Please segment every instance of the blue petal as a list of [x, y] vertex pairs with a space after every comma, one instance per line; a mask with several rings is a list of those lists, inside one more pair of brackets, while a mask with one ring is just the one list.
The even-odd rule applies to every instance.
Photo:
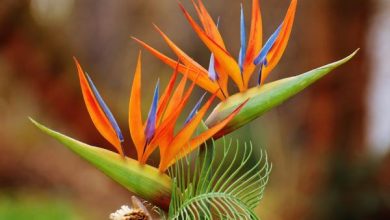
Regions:
[[147, 122], [145, 129], [146, 142], [149, 143], [149, 142], [153, 137], [155, 133], [156, 125], [156, 120], [158, 103], [159, 95], [159, 80], [158, 80], [155, 88], [153, 100], [152, 102], [148, 116]]
[[[209, 78], [213, 80], [214, 81], [216, 81], [218, 79], [218, 75], [216, 71], [215, 70], [215, 60], [213, 52], [210, 56], [209, 66], [208, 70]], [[220, 17], [218, 17], [217, 20], [217, 25], [216, 23], [217, 28], [219, 27]]]
[[214, 54], [212, 53], [210, 57], [209, 67], [208, 70], [209, 78], [213, 80], [214, 81], [216, 81], [218, 78], [218, 76], [215, 70], [215, 63]]
[[271, 36], [266, 43], [260, 52], [260, 53], [256, 58], [254, 61], [254, 64], [257, 65], [261, 64], [262, 65], [267, 65], [267, 62], [266, 57], [268, 53], [269, 53], [276, 41], [280, 33], [280, 32], [282, 25], [282, 23], [277, 29]]
[[217, 22], [216, 25], [218, 29], [219, 27], [220, 17], [217, 18]]
[[97, 100], [105, 115], [108, 119], [110, 123], [114, 129], [117, 136], [120, 141], [121, 142], [125, 141], [124, 140], [123, 136], [119, 127], [113, 115], [103, 100], [97, 89], [93, 83], [90, 77], [87, 73], [85, 73], [86, 77], [91, 88]]
[[185, 121], [184, 125], [185, 124], [187, 124], [195, 115], [200, 107], [201, 104], [206, 94], [207, 93], [205, 93], [196, 104]]
[[241, 5], [241, 9], [240, 26], [240, 36], [241, 44], [239, 56], [238, 61], [241, 71], [242, 73], [243, 69], [243, 65], [245, 57], [246, 51], [246, 36], [245, 19], [244, 12], [242, 4]]

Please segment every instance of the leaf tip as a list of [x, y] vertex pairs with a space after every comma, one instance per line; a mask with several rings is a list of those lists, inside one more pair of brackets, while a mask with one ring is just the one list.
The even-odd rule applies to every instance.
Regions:
[[33, 124], [36, 126], [38, 126], [36, 121], [34, 119], [29, 116], [28, 115], [28, 120]]
[[362, 48], [357, 48], [351, 55], [350, 54], [351, 58], [355, 56], [361, 49]]

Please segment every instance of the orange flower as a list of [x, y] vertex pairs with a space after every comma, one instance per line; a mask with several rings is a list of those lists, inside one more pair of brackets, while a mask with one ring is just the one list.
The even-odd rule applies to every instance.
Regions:
[[222, 100], [229, 96], [227, 87], [229, 77], [233, 80], [240, 92], [247, 90], [249, 86], [249, 82], [257, 66], [258, 70], [258, 85], [261, 85], [266, 78], [279, 61], [287, 45], [290, 35], [295, 15], [297, 0], [292, 0], [284, 20], [263, 46], [262, 43], [262, 21], [260, 11], [260, 6], [258, 0], [253, 0], [252, 4], [251, 23], [248, 41], [246, 44], [246, 32], [244, 11], [241, 5], [241, 29], [240, 33], [241, 41], [241, 47], [237, 62], [227, 50], [222, 37], [218, 29], [218, 25], [214, 22], [201, 0], [196, 1], [192, 0], [194, 6], [202, 26], [198, 25], [184, 7], [179, 2], [179, 5], [189, 23], [198, 36], [211, 52], [210, 64], [208, 71], [204, 68], [185, 53], [177, 46], [156, 25], [155, 27], [161, 35], [168, 45], [179, 58], [178, 62], [171, 59], [137, 38], [132, 37], [134, 39], [158, 58], [173, 68], [177, 65], [179, 65], [178, 71], [184, 74], [188, 69], [188, 77], [193, 81], [199, 74], [199, 80], [195, 81], [197, 85], [212, 93], [219, 89], [217, 96]]
[[[159, 147], [160, 153], [160, 161], [159, 170], [163, 172], [178, 159], [188, 154], [223, 128], [240, 110], [245, 103], [241, 105], [233, 112], [216, 124], [205, 131], [194, 137], [192, 137], [196, 129], [217, 95], [216, 91], [201, 107], [201, 104], [204, 96], [200, 99], [186, 119], [184, 124], [177, 134], [173, 133], [179, 117], [187, 103], [197, 81], [197, 76], [190, 87], [186, 89], [187, 75], [191, 71], [186, 69], [186, 73], [176, 88], [174, 86], [178, 74], [178, 70], [185, 67], [177, 65], [167, 87], [159, 98], [159, 83], [157, 83], [154, 93], [154, 96], [146, 122], [142, 122], [141, 103], [141, 53], [138, 60], [131, 91], [129, 106], [129, 122], [130, 134], [132, 138], [136, 149], [138, 160], [141, 164], [145, 164], [152, 153]], [[122, 156], [124, 156], [122, 148], [123, 137], [118, 125], [109, 109], [104, 102], [89, 76], [82, 69], [75, 58], [79, 76], [82, 92], [87, 109], [94, 124], [103, 137], [113, 145]]]

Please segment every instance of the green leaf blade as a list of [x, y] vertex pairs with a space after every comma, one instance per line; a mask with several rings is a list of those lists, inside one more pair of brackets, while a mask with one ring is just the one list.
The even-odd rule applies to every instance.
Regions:
[[100, 148], [91, 146], [71, 138], [48, 128], [30, 118], [33, 124], [45, 133], [57, 140], [79, 156], [87, 161], [95, 167], [133, 193], [157, 205], [162, 209], [167, 210], [170, 202], [172, 181], [169, 176], [160, 172], [154, 167], [146, 165], [140, 165], [138, 161], [127, 157], [124, 160], [119, 154]]
[[279, 105], [303, 90], [338, 67], [347, 62], [355, 56], [358, 51], [357, 50], [345, 58], [335, 62], [307, 72], [299, 75], [264, 84], [263, 86], [251, 88], [244, 92], [233, 95], [218, 105], [216, 107], [207, 119], [205, 123], [209, 127], [215, 124], [224, 118], [234, 110], [235, 108], [248, 99], [250, 99], [237, 115], [218, 133], [213, 138], [218, 138], [231, 132], [241, 127], [260, 116], [269, 110]]

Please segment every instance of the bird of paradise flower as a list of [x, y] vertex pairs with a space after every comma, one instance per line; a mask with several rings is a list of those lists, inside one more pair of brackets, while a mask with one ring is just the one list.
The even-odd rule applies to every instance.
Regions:
[[[251, 22], [250, 26], [249, 37], [247, 35], [244, 11], [241, 3], [240, 30], [240, 49], [237, 60], [228, 52], [221, 34], [218, 29], [219, 19], [215, 23], [201, 0], [191, 0], [202, 26], [198, 25], [180, 2], [179, 5], [185, 17], [200, 39], [211, 52], [209, 66], [207, 70], [194, 60], [182, 50], [158, 27], [154, 25], [156, 29], [170, 48], [178, 57], [180, 61], [175, 61], [152, 47], [140, 39], [131, 37], [164, 63], [173, 68], [177, 66], [181, 74], [188, 72], [188, 76], [191, 80], [195, 80], [198, 86], [209, 92], [219, 90], [216, 95], [221, 101], [214, 109], [205, 122], [207, 126], [211, 126], [234, 111], [238, 105], [249, 99], [248, 103], [242, 109], [220, 132], [212, 137], [216, 139], [239, 128], [260, 116], [265, 112], [280, 104], [352, 58], [356, 54], [357, 50], [349, 56], [341, 60], [293, 77], [286, 78], [269, 83], [264, 83], [266, 78], [279, 62], [287, 46], [294, 21], [298, 0], [292, 0], [283, 21], [263, 45], [262, 34], [262, 20], [259, 0], [252, 0]], [[229, 95], [228, 86], [228, 79], [232, 79], [239, 91]], [[257, 71], [257, 86], [250, 87], [250, 80]]]
[[[149, 157], [158, 147], [160, 151], [160, 159], [159, 170], [163, 172], [178, 159], [184, 156], [192, 151], [205, 141], [210, 138], [221, 129], [239, 112], [243, 105], [238, 108], [230, 115], [212, 127], [192, 138], [193, 134], [215, 98], [216, 94], [213, 95], [202, 105], [204, 94], [196, 104], [186, 119], [184, 125], [177, 134], [174, 134], [174, 129], [178, 119], [184, 108], [188, 102], [195, 85], [196, 79], [186, 91], [186, 86], [187, 76], [182, 77], [181, 81], [175, 89], [174, 86], [178, 73], [176, 68], [166, 88], [159, 98], [159, 82], [155, 85], [154, 96], [146, 122], [142, 122], [141, 105], [141, 53], [138, 60], [131, 91], [129, 106], [129, 123], [130, 133], [136, 149], [138, 161], [142, 164], [146, 163]], [[103, 100], [88, 74], [84, 72], [76, 58], [75, 60], [80, 81], [81, 88], [85, 103], [90, 116], [96, 128], [105, 139], [112, 144], [121, 155], [124, 156], [122, 145], [124, 139], [121, 131], [113, 115]]]
[[[156, 26], [156, 28], [168, 45], [178, 57], [177, 61], [166, 56], [139, 39], [133, 38], [162, 61], [174, 69], [173, 73], [168, 84], [163, 93], [159, 96], [159, 82], [156, 86], [152, 103], [146, 121], [142, 121], [141, 106], [141, 54], [139, 56], [132, 86], [129, 105], [129, 120], [130, 134], [134, 143], [137, 154], [137, 161], [124, 156], [122, 145], [124, 139], [121, 131], [111, 112], [97, 90], [88, 74], [84, 72], [76, 59], [80, 83], [86, 106], [91, 118], [97, 129], [106, 140], [112, 144], [122, 157], [127, 159], [121, 160], [118, 154], [80, 142], [48, 128], [31, 119], [34, 124], [44, 132], [56, 139], [73, 151], [132, 192], [159, 205], [163, 209], [167, 211], [170, 203], [172, 188], [172, 179], [163, 172], [179, 159], [188, 154], [205, 141], [211, 138], [217, 139], [247, 124], [301, 91], [336, 68], [350, 60], [357, 52], [333, 63], [314, 69], [302, 74], [268, 83], [263, 82], [279, 61], [288, 43], [295, 15], [297, 0], [292, 0], [284, 20], [266, 42], [262, 46], [262, 22], [258, 0], [252, 0], [252, 15], [249, 35], [247, 43], [244, 13], [241, 5], [240, 27], [241, 47], [237, 61], [227, 50], [222, 37], [218, 29], [218, 23], [214, 22], [201, 0], [193, 3], [203, 28], [199, 26], [181, 4], [179, 4], [185, 16], [199, 37], [211, 52], [210, 61], [208, 71], [186, 54]], [[212, 94], [210, 98], [202, 105], [204, 96], [198, 101], [180, 129], [175, 135], [174, 131], [179, 118], [196, 84]], [[222, 100], [213, 110], [205, 122], [207, 129], [193, 138], [193, 134], [216, 97]], [[150, 156], [156, 149], [160, 149], [160, 163], [157, 169], [146, 164]], [[231, 78], [240, 90], [231, 96], [228, 91], [228, 81]], [[257, 67], [258, 86], [249, 88], [249, 83]], [[174, 87], [179, 71], [183, 76], [178, 85]], [[193, 80], [191, 86], [186, 89], [187, 79]]]
[[[159, 32], [167, 44], [178, 57], [181, 63], [179, 70], [182, 74], [189, 68], [189, 77], [193, 80], [199, 75], [199, 79], [196, 83], [205, 90], [212, 92], [219, 88], [218, 97], [223, 100], [229, 96], [228, 87], [228, 79], [231, 78], [241, 92], [248, 89], [250, 80], [254, 73], [257, 66], [258, 70], [258, 85], [261, 85], [269, 74], [277, 64], [281, 58], [287, 45], [290, 35], [294, 20], [297, 3], [297, 0], [292, 0], [284, 20], [266, 42], [262, 47], [262, 21], [259, 2], [256, 0], [252, 1], [252, 12], [251, 23], [248, 41], [246, 43], [247, 37], [245, 19], [243, 8], [241, 4], [241, 10], [240, 25], [241, 29], [240, 34], [240, 49], [237, 62], [227, 50], [223, 39], [218, 29], [218, 23], [214, 22], [201, 0], [196, 1], [192, 0], [193, 4], [203, 28], [198, 25], [180, 2], [179, 5], [189, 23], [198, 36], [211, 52], [211, 54], [208, 71], [204, 68], [185, 53], [163, 32], [155, 25], [156, 30]], [[140, 44], [165, 63], [174, 68], [178, 63], [171, 59], [137, 38], [133, 37]]]

